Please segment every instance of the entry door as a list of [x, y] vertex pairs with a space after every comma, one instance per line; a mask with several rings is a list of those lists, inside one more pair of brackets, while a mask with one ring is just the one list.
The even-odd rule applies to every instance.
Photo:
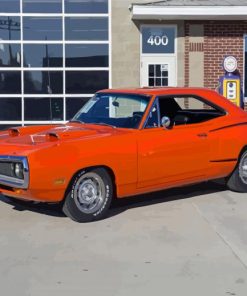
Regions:
[[172, 57], [146, 56], [147, 57], [142, 57], [141, 66], [141, 87], [165, 87], [169, 86], [173, 87], [176, 86], [176, 58]]

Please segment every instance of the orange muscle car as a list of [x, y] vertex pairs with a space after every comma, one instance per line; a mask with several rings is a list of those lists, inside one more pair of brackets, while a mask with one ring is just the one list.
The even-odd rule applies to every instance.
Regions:
[[0, 192], [7, 196], [25, 200], [45, 202], [62, 202], [64, 214], [79, 222], [85, 222], [99, 219], [105, 216], [113, 198], [119, 198], [224, 177], [229, 188], [236, 191], [247, 192], [247, 117], [246, 113], [215, 92], [210, 90], [195, 88], [162, 88], [158, 89], [145, 88], [141, 89], [106, 90], [96, 93], [68, 123], [59, 125], [16, 127], [0, 133]]

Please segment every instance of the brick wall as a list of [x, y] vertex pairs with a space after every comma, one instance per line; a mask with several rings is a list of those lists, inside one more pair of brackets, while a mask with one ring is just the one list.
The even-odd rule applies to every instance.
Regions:
[[233, 55], [237, 58], [238, 62], [238, 67], [240, 71], [242, 78], [243, 76], [244, 44], [244, 35], [247, 34], [247, 23], [240, 21], [233, 21], [229, 22], [223, 21], [210, 21], [198, 22], [187, 21], [185, 24], [185, 85], [188, 86], [189, 84], [189, 52], [192, 48], [189, 40], [190, 34], [190, 24], [204, 24], [204, 40], [203, 44], [204, 58], [204, 86], [215, 90], [218, 84], [219, 76], [223, 75], [224, 73], [222, 66], [223, 59], [227, 55]]

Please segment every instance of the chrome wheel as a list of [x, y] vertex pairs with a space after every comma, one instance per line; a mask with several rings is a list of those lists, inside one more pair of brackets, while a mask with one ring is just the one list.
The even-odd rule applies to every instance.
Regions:
[[98, 211], [101, 207], [106, 197], [106, 192], [103, 180], [102, 179], [99, 175], [92, 172], [90, 172], [81, 176], [77, 181], [74, 188], [74, 192], [73, 196], [74, 196], [75, 203], [80, 211], [86, 214], [94, 213]]
[[239, 165], [239, 175], [243, 183], [247, 185], [247, 152], [246, 152], [242, 155]]

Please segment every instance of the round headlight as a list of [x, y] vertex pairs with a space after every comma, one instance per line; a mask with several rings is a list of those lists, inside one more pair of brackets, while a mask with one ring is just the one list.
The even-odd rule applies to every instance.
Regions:
[[16, 162], [14, 171], [16, 176], [16, 177], [21, 178], [23, 178], [23, 165], [21, 163], [17, 163]]

